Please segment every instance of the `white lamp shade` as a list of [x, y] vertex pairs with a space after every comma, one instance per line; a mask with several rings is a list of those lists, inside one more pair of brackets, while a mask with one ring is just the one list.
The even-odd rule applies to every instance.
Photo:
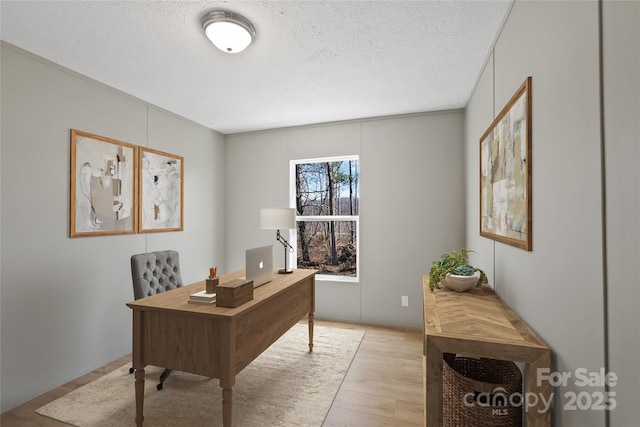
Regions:
[[261, 229], [296, 229], [296, 212], [295, 208], [265, 208], [261, 210]]

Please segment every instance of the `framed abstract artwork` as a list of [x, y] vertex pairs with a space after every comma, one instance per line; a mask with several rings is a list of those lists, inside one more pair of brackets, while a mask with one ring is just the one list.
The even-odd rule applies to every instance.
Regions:
[[131, 144], [71, 129], [70, 200], [70, 237], [94, 236], [135, 233], [137, 225], [137, 194], [136, 190], [137, 156], [137, 147]]
[[184, 161], [183, 157], [143, 147], [140, 147], [139, 160], [139, 217], [138, 231], [142, 233], [172, 231], [183, 231], [183, 187]]
[[531, 92], [532, 80], [529, 76], [480, 139], [480, 235], [498, 241], [515, 246], [528, 251], [532, 250], [532, 223], [531, 136]]

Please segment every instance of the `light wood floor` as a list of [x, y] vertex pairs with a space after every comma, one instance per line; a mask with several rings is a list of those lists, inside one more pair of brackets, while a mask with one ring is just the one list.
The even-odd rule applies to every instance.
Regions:
[[[365, 335], [323, 425], [325, 427], [375, 427], [382, 426], [405, 427], [422, 426], [424, 418], [423, 412], [422, 335], [421, 331], [390, 328], [316, 320], [316, 324], [343, 328], [365, 330]], [[123, 365], [131, 360], [130, 354], [2, 414], [0, 418], [0, 426], [5, 427], [64, 427], [69, 425], [40, 416], [34, 412], [37, 408], [58, 398], [77, 388], [94, 380]]]

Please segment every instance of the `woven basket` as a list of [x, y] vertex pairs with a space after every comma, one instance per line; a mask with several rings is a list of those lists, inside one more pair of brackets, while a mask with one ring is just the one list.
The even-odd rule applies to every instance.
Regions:
[[443, 427], [509, 427], [522, 426], [522, 375], [516, 364], [512, 362], [483, 358], [479, 359], [460, 357], [453, 354], [445, 353], [443, 367]]

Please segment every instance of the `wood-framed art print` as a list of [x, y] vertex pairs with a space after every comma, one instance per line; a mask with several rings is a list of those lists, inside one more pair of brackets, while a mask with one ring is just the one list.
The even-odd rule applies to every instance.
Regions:
[[173, 231], [182, 231], [184, 227], [183, 213], [184, 167], [184, 158], [179, 156], [143, 147], [140, 147], [139, 160], [139, 219], [138, 232], [143, 233]]
[[528, 77], [480, 139], [480, 235], [498, 241], [529, 251], [532, 251], [532, 223], [531, 134], [532, 78]]
[[136, 186], [137, 162], [137, 146], [124, 142], [71, 129], [70, 200], [70, 237], [82, 237], [137, 233], [137, 190]]

